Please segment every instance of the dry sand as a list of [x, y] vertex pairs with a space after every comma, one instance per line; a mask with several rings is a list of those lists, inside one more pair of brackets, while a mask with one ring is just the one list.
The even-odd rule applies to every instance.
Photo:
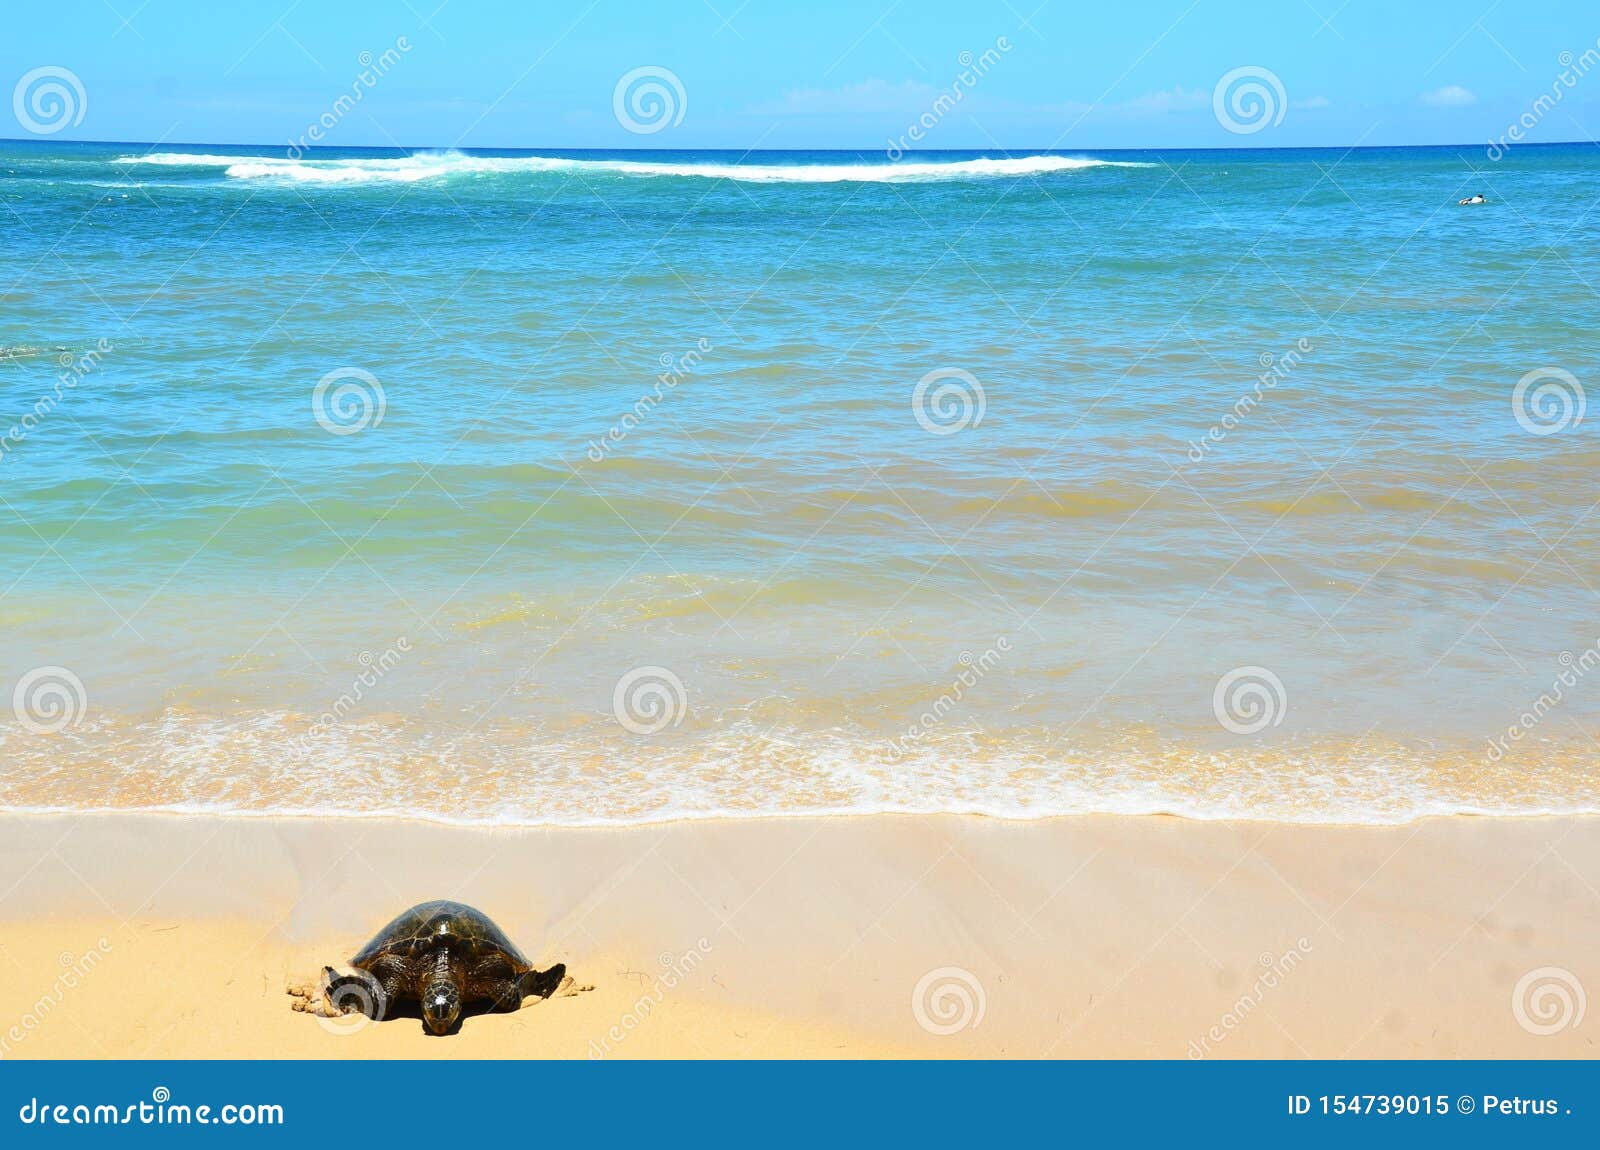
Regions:
[[[1600, 1017], [1577, 1021], [1577, 988], [1600, 988], [1600, 819], [1444, 819], [1390, 829], [1099, 817], [1016, 823], [956, 816], [698, 822], [623, 829], [479, 830], [387, 821], [226, 819], [154, 815], [6, 816], [0, 835], [0, 1050], [5, 1057], [786, 1057], [1422, 1057], [1596, 1057]], [[285, 986], [348, 958], [386, 919], [412, 903], [439, 896], [466, 900], [489, 912], [540, 965], [559, 960], [590, 990], [467, 1021], [456, 1036], [431, 1038], [406, 1018], [338, 1034], [290, 1006]], [[1526, 974], [1556, 968], [1530, 981], [1520, 1021], [1512, 996]]]

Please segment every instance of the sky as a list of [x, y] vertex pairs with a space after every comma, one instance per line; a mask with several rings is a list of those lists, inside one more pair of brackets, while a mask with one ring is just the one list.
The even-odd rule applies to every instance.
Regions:
[[1600, 7], [1591, 0], [1460, 0], [1129, 0], [1115, 4], [1062, 0], [583, 0], [206, 0], [56, 0], [14, 6], [0, 48], [0, 137], [180, 143], [505, 148], [842, 148], [867, 150], [1266, 146], [1486, 143], [1517, 125], [1528, 141], [1589, 140], [1600, 134]]

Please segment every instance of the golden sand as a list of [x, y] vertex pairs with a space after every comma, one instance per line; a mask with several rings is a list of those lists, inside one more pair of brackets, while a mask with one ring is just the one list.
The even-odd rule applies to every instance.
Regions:
[[[1600, 985], [1600, 819], [1447, 819], [1383, 829], [1096, 817], [1017, 823], [962, 817], [888, 817], [679, 823], [617, 830], [470, 830], [407, 822], [102, 816], [7, 817], [0, 843], [0, 870], [10, 888], [0, 902], [0, 1052], [7, 1057], [971, 1057], [1595, 1057], [1596, 1022], [1577, 1018], [1575, 993]], [[292, 1011], [286, 987], [350, 956], [379, 925], [408, 904], [448, 896], [481, 906], [539, 963], [567, 962], [574, 990], [507, 1015], [469, 1017], [456, 1036], [429, 1038], [414, 1018], [349, 1028]]]

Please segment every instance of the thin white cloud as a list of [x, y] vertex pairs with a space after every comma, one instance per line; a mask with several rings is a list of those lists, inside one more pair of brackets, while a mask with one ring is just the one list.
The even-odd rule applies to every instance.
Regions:
[[1163, 114], [1209, 108], [1212, 102], [1210, 93], [1198, 89], [1186, 91], [1177, 86], [1170, 90], [1163, 90], [1135, 97], [1120, 105], [1106, 105], [1108, 110], [1123, 110], [1135, 114]]
[[1462, 107], [1475, 104], [1478, 98], [1469, 90], [1458, 85], [1449, 85], [1421, 94], [1420, 98], [1423, 103], [1435, 107]]
[[757, 105], [749, 109], [752, 114], [779, 118], [869, 115], [876, 113], [892, 113], [898, 116], [919, 114], [936, 95], [932, 86], [911, 81], [895, 84], [879, 79], [870, 79], [859, 83], [831, 89], [798, 89], [785, 91], [780, 100]]
[[[895, 83], [876, 78], [829, 89], [793, 89], [784, 91], [779, 98], [747, 107], [747, 114], [775, 119], [882, 117], [913, 119], [927, 111], [936, 99], [951, 91], [915, 81]], [[963, 92], [960, 103], [966, 113], [1033, 118], [1059, 118], [1101, 117], [1116, 120], [1149, 120], [1211, 112], [1212, 94], [1202, 89], [1187, 90], [1176, 86], [1119, 101], [1090, 104], [1071, 100], [1053, 104], [1018, 103], [975, 89]], [[1318, 98], [1304, 102], [1307, 107], [1325, 106], [1327, 101]]]

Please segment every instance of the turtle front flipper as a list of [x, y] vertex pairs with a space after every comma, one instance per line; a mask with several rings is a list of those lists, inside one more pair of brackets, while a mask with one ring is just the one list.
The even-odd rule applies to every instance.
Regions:
[[371, 972], [358, 969], [348, 974], [339, 974], [330, 967], [324, 967], [322, 978], [325, 998], [335, 1016], [349, 1014], [360, 1014], [380, 1022], [385, 1016], [393, 996]]
[[565, 964], [559, 963], [544, 971], [531, 970], [521, 976], [518, 981], [522, 997], [545, 999], [553, 995], [560, 986], [566, 974]]

